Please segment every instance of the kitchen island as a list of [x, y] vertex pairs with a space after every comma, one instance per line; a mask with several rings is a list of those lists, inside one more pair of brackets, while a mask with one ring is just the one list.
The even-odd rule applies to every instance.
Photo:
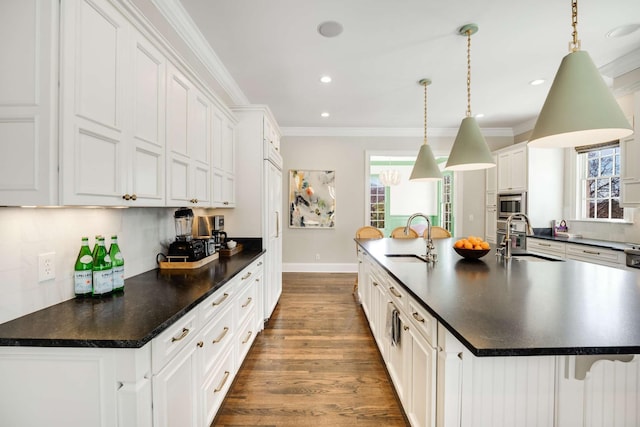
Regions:
[[[360, 249], [359, 295], [382, 354], [412, 425], [465, 426], [519, 426], [640, 425], [640, 381], [638, 357], [640, 353], [640, 273], [571, 260], [553, 261], [538, 257], [523, 257], [504, 260], [492, 251], [479, 260], [462, 259], [452, 248], [454, 239], [435, 240], [438, 262], [432, 265], [410, 257], [385, 256], [424, 254], [425, 246], [423, 239], [382, 239], [357, 241]], [[424, 413], [414, 397], [416, 393], [426, 398], [432, 410]], [[418, 356], [430, 363], [430, 368], [419, 370], [411, 361]], [[400, 333], [394, 331], [389, 317], [401, 320]], [[398, 346], [390, 336], [405, 343]]]
[[262, 294], [264, 289], [263, 250], [245, 247], [244, 251], [229, 258], [220, 258], [194, 270], [154, 270], [126, 279], [124, 292], [97, 299], [81, 299], [69, 300], [0, 325], [0, 426], [28, 426], [54, 425], [59, 426], [143, 427], [177, 425], [206, 426], [210, 424], [250, 346], [263, 326]]

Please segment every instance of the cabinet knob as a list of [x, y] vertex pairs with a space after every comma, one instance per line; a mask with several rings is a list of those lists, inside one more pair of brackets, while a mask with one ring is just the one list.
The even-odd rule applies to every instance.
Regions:
[[199, 341], [197, 344], [198, 347], [202, 348], [204, 346], [204, 342], [203, 341]]
[[131, 195], [131, 200], [135, 200], [133, 201], [137, 200], [137, 196], [138, 195], [135, 194]]
[[128, 194], [126, 194], [122, 196], [122, 199], [126, 200], [130, 200], [131, 198], [132, 197]]
[[226, 201], [222, 203], [225, 205], [229, 205], [229, 203], [230, 202]]

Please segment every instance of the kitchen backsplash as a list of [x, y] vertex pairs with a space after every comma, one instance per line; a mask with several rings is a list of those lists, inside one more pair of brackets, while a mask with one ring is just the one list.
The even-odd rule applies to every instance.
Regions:
[[571, 234], [578, 234], [585, 238], [611, 241], [627, 243], [640, 243], [640, 209], [634, 209], [634, 213], [635, 223], [611, 223], [592, 221], [580, 221], [566, 220]]
[[[0, 208], [0, 323], [75, 297], [72, 281], [73, 267], [83, 236], [88, 236], [92, 248], [95, 234], [107, 236], [117, 234], [125, 260], [125, 278], [156, 268], [156, 254], [165, 251], [162, 244], [171, 241], [175, 236], [173, 217], [174, 208], [139, 208], [117, 209], [63, 208], [34, 209], [24, 208]], [[55, 252], [55, 279], [38, 283], [38, 254]]]

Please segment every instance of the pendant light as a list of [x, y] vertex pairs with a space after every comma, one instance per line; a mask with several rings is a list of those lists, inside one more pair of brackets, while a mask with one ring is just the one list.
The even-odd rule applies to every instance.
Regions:
[[632, 128], [587, 52], [580, 50], [580, 41], [577, 34], [577, 0], [572, 0], [572, 40], [569, 44], [570, 52], [563, 58], [531, 135], [529, 146], [547, 148], [591, 145], [624, 138], [633, 132]]
[[495, 163], [493, 157], [481, 132], [476, 120], [471, 114], [471, 92], [470, 88], [471, 82], [471, 67], [470, 57], [471, 35], [476, 33], [478, 30], [477, 24], [468, 24], [460, 28], [459, 34], [467, 37], [467, 107], [466, 116], [462, 121], [446, 165], [445, 170], [461, 171], [470, 170], [485, 169], [495, 167]]
[[395, 186], [399, 184], [401, 180], [401, 175], [398, 170], [394, 169], [385, 169], [380, 172], [378, 176], [380, 183], [385, 187]]
[[424, 139], [413, 168], [410, 178], [411, 181], [429, 181], [443, 179], [442, 174], [436, 162], [435, 158], [431, 149], [427, 142], [427, 86], [431, 84], [431, 79], [422, 79], [417, 83], [424, 86]]

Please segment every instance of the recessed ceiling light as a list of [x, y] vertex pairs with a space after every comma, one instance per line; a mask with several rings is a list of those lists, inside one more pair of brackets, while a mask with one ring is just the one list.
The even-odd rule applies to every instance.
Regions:
[[636, 23], [634, 24], [625, 25], [614, 28], [606, 33], [606, 37], [611, 38], [617, 38], [626, 36], [635, 32], [640, 29], [640, 23]]
[[545, 83], [545, 80], [543, 79], [536, 79], [529, 82], [529, 84], [533, 86], [541, 85], [541, 84]]
[[321, 117], [326, 118], [330, 116], [331, 115], [327, 112], [322, 112], [321, 115]]
[[330, 83], [332, 80], [333, 79], [329, 76], [327, 75], [320, 77], [320, 81], [323, 83]]
[[317, 30], [322, 36], [330, 38], [335, 37], [341, 34], [343, 30], [343, 26], [339, 23], [334, 21], [327, 21], [318, 25]]

